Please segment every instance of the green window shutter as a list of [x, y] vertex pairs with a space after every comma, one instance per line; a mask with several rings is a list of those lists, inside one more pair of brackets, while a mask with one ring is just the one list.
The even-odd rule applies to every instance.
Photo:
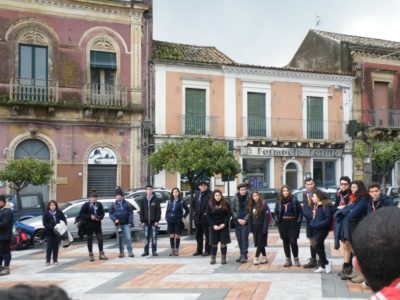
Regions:
[[186, 88], [185, 91], [185, 134], [194, 135], [206, 135], [206, 90], [200, 89]]
[[323, 139], [323, 97], [307, 97], [307, 138], [312, 139]]
[[247, 96], [247, 120], [248, 136], [266, 136], [266, 97], [264, 93], [259, 93], [249, 92]]

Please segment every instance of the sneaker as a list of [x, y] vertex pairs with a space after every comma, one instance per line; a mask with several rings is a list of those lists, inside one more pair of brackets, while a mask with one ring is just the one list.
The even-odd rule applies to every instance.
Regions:
[[56, 261], [52, 263], [55, 265], [58, 265], [58, 262]]
[[325, 268], [324, 268], [320, 266], [321, 267], [318, 267], [315, 271], [314, 269], [314, 273], [325, 273], [326, 272]]
[[242, 256], [240, 263], [247, 263], [248, 261], [248, 259], [247, 254], [246, 256]]
[[331, 261], [330, 263], [329, 261], [327, 265], [325, 265], [325, 270], [327, 274], [331, 273], [332, 269]]
[[89, 253], [89, 260], [90, 262], [94, 262], [95, 261], [94, 254], [93, 253]]
[[45, 262], [47, 263], [44, 265], [49, 266], [51, 265], [50, 262]]
[[370, 287], [367, 281], [363, 281], [361, 284], [361, 286], [365, 289], [369, 289]]
[[202, 255], [202, 252], [197, 251], [193, 253], [193, 256], [197, 256]]
[[120, 258], [124, 258], [125, 256], [125, 254], [124, 253], [120, 253], [118, 257]]
[[99, 255], [99, 259], [102, 260], [107, 260], [108, 259], [105, 255], [104, 251], [101, 251]]
[[241, 262], [242, 256], [240, 256], [234, 261], [238, 262]]
[[255, 265], [259, 265], [260, 264], [257, 257], [254, 257], [253, 260], [253, 264]]
[[129, 255], [128, 256], [132, 258], [135, 257], [133, 253], [129, 253]]
[[210, 254], [210, 252], [206, 251], [201, 255], [204, 256], [209, 256]]
[[159, 256], [157, 252], [156, 252], [151, 255], [153, 256]]
[[148, 256], [150, 254], [145, 252], [140, 255], [143, 257]]
[[268, 262], [268, 260], [266, 256], [263, 256], [260, 261], [260, 264], [267, 264]]
[[10, 268], [8, 267], [4, 267], [0, 272], [0, 276], [2, 276], [9, 275], [10, 273]]

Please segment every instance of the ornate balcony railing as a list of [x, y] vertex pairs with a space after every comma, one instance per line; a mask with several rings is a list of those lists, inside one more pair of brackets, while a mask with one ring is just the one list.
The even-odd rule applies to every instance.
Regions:
[[84, 101], [87, 104], [94, 105], [117, 106], [127, 106], [128, 102], [128, 94], [127, 87], [125, 86], [106, 84], [88, 83], [83, 87]]
[[376, 110], [372, 112], [372, 124], [374, 127], [383, 128], [400, 128], [400, 110]]
[[180, 116], [181, 120], [181, 135], [200, 135], [215, 136], [216, 130], [216, 121], [217, 117], [198, 114], [189, 114]]
[[266, 118], [249, 116], [242, 119], [243, 135], [247, 137], [261, 137], [280, 140], [284, 139], [289, 140], [313, 139], [318, 140], [328, 139], [335, 140], [342, 140], [344, 137], [344, 122], [340, 121], [331, 121], [315, 120], [299, 119], [277, 118]]
[[58, 102], [58, 82], [53, 80], [23, 79], [25, 78], [14, 78], [10, 80], [10, 88], [9, 95], [10, 99], [14, 100], [25, 101], [33, 101], [54, 102]]

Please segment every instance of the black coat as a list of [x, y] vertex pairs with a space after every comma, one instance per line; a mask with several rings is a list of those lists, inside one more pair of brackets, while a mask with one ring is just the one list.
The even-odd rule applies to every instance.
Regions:
[[54, 236], [57, 236], [54, 231], [54, 227], [58, 224], [59, 224], [61, 220], [65, 222], [66, 225], [67, 223], [67, 221], [64, 214], [61, 210], [56, 210], [55, 219], [54, 218], [49, 212], [50, 211], [46, 211], [43, 216], [42, 222], [45, 229], [45, 233], [48, 237], [50, 235]]
[[5, 241], [10, 241], [12, 240], [13, 218], [13, 211], [9, 208], [3, 207], [0, 211], [0, 240]]
[[[104, 217], [104, 215], [105, 215], [103, 206], [101, 202], [96, 202], [95, 207], [96, 205], [96, 213], [94, 212], [94, 208], [90, 201], [88, 201], [82, 205], [79, 215], [79, 219], [84, 222], [84, 226], [86, 229], [91, 228], [101, 227], [101, 221]], [[96, 220], [92, 220], [91, 216], [96, 215]]]
[[[292, 196], [290, 201], [294, 202], [293, 203], [294, 216], [299, 224], [300, 222], [301, 224], [303, 215], [302, 212], [302, 208], [300, 203], [298, 199], [294, 196]], [[282, 220], [282, 205], [278, 198], [275, 205], [274, 214], [275, 220], [277, 224], [281, 222]]]
[[329, 231], [332, 219], [332, 210], [330, 206], [325, 206], [321, 204], [319, 204], [316, 209], [315, 213], [311, 221], [310, 222], [310, 227], [318, 231]]
[[213, 211], [211, 204], [208, 205], [207, 210], [207, 218], [209, 226], [211, 226], [225, 224], [226, 227], [229, 228], [229, 223], [231, 216], [231, 209], [229, 203], [227, 203], [227, 208], [225, 209], [216, 207]]
[[372, 212], [383, 207], [390, 206], [395, 206], [394, 202], [389, 196], [382, 194], [381, 194], [380, 198], [375, 202], [371, 199], [369, 200], [368, 205], [367, 214], [371, 213]]
[[148, 199], [147, 201], [147, 196], [144, 197], [140, 203], [140, 222], [143, 223], [155, 223], [160, 221], [161, 217], [161, 208], [159, 200], [156, 197], [154, 193], [153, 194], [153, 195], [149, 203]]
[[193, 217], [193, 220], [195, 224], [202, 224], [206, 225], [208, 224], [207, 215], [207, 208], [210, 200], [212, 196], [212, 191], [208, 190], [202, 194], [201, 197], [200, 201], [198, 201], [200, 193], [199, 191], [195, 193], [191, 205], [191, 209]]

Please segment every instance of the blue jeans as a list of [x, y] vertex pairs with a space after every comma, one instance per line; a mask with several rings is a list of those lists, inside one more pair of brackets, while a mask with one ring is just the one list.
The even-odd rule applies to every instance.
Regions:
[[248, 252], [249, 242], [249, 231], [247, 223], [246, 225], [235, 224], [235, 232], [238, 243], [240, 250], [240, 255], [243, 256], [247, 256]]
[[153, 254], [157, 252], [157, 229], [155, 224], [151, 224], [145, 223], [144, 226], [144, 235], [145, 241], [144, 252], [148, 254], [149, 253], [149, 249], [150, 239], [151, 239], [152, 252]]
[[131, 232], [130, 228], [128, 224], [126, 224], [122, 225], [116, 226], [117, 232], [120, 227], [121, 231], [118, 238], [119, 246], [120, 253], [124, 253], [124, 244], [126, 243], [128, 253], [130, 254], [132, 253], [132, 249]]

